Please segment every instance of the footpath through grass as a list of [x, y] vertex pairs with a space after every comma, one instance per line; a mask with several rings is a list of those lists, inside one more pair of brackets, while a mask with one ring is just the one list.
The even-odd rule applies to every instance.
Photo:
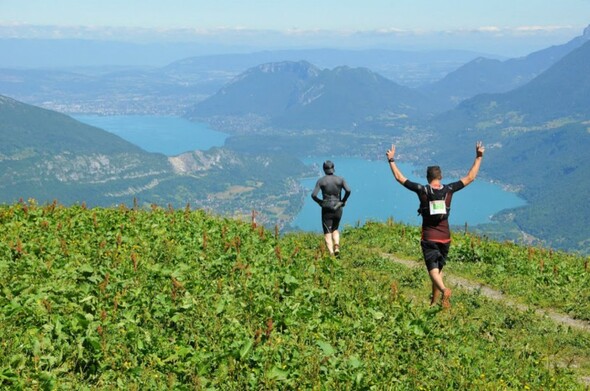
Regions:
[[[468, 234], [456, 233], [453, 237], [453, 242], [448, 259], [447, 270], [453, 274], [484, 283], [526, 304], [541, 308], [552, 308], [579, 320], [590, 320], [590, 258], [573, 254], [536, 247], [519, 246], [509, 242], [502, 243]], [[399, 224], [395, 224], [390, 221], [388, 224], [368, 223], [361, 228], [350, 231], [350, 239], [372, 248], [412, 259], [420, 260], [422, 256], [419, 244], [420, 238], [420, 228]]]
[[396, 265], [380, 256], [382, 250], [418, 256], [414, 230], [401, 225], [369, 225], [344, 231], [342, 258], [330, 258], [324, 254], [321, 234], [290, 234], [285, 236], [235, 220], [217, 218], [200, 211], [155, 208], [151, 210], [66, 208], [56, 205], [19, 204], [0, 207], [0, 346], [0, 389], [216, 389], [220, 390], [331, 389], [385, 390], [446, 389], [585, 389], [582, 377], [590, 375], [590, 344], [588, 336], [529, 314], [506, 308], [477, 294], [455, 292], [451, 311], [427, 305], [428, 283], [425, 271]]

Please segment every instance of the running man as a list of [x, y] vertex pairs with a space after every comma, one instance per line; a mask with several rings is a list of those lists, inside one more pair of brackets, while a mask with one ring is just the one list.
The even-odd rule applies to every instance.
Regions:
[[394, 161], [396, 149], [394, 144], [386, 153], [392, 173], [397, 181], [406, 188], [416, 193], [420, 202], [419, 212], [422, 216], [422, 231], [421, 246], [424, 259], [432, 285], [431, 305], [435, 305], [442, 292], [442, 308], [450, 308], [451, 289], [447, 288], [443, 281], [443, 269], [450, 246], [451, 236], [448, 220], [453, 193], [459, 191], [474, 181], [478, 173], [485, 149], [482, 142], [477, 142], [475, 160], [467, 175], [456, 182], [448, 184], [441, 184], [442, 172], [439, 166], [428, 166], [426, 174], [428, 185], [424, 186], [409, 180], [402, 174]]
[[[330, 254], [339, 256], [340, 252], [340, 237], [338, 229], [345, 204], [351, 193], [350, 189], [344, 178], [334, 175], [334, 163], [328, 160], [323, 163], [323, 168], [325, 175], [317, 181], [314, 189], [311, 195], [312, 199], [322, 207], [321, 212], [322, 226], [326, 245]], [[320, 189], [322, 193], [321, 200], [318, 196]], [[342, 189], [345, 193], [342, 198]]]

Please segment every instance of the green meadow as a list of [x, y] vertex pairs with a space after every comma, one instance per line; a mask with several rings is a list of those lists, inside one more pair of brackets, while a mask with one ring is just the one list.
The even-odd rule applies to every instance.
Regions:
[[551, 309], [580, 320], [590, 320], [590, 272], [587, 258], [570, 254], [495, 242], [465, 233], [454, 234], [447, 272], [501, 290], [506, 296], [530, 308], [521, 311], [480, 293], [454, 289], [451, 310], [429, 305], [429, 282], [424, 267], [410, 268], [391, 261], [388, 254], [420, 263], [419, 229], [391, 221], [344, 228], [342, 236], [342, 254], [338, 259], [325, 254], [322, 235], [307, 233], [282, 234], [251, 223], [212, 215], [200, 210], [163, 208], [87, 208], [83, 205], [67, 207], [56, 204], [38, 205], [31, 201], [0, 207], [0, 388], [12, 390], [165, 390], [453, 390], [586, 390], [590, 381], [590, 339], [587, 332], [536, 314], [534, 309]]

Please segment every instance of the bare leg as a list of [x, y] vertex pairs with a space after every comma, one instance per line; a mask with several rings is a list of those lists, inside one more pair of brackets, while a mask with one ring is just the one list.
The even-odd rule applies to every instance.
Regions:
[[435, 268], [428, 271], [430, 278], [432, 282], [432, 286], [433, 292], [436, 290], [443, 292], [446, 288], [443, 281], [443, 274], [441, 270], [437, 268]]
[[434, 283], [432, 283], [432, 290], [431, 301], [430, 306], [435, 305], [440, 297], [440, 295], [441, 291], [438, 289]]
[[431, 279], [432, 285], [432, 296], [431, 305], [435, 304], [441, 291], [443, 293], [442, 304], [444, 308], [450, 308], [450, 302], [451, 290], [445, 287], [443, 280], [443, 274], [442, 270], [436, 268], [429, 271], [429, 275]]
[[334, 252], [338, 255], [339, 251], [339, 243], [340, 239], [339, 232], [340, 231], [336, 230], [332, 232], [332, 236]]
[[331, 256], [332, 255], [334, 254], [334, 248], [332, 236], [332, 233], [327, 233], [324, 235], [325, 239], [326, 245]]

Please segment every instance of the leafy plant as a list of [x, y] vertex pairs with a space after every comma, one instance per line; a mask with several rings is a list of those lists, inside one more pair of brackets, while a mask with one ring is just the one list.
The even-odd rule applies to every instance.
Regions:
[[[254, 224], [213, 216], [205, 212], [155, 207], [150, 209], [66, 207], [23, 202], [0, 207], [0, 339], [3, 354], [0, 360], [0, 386], [9, 389], [373, 389], [388, 387], [400, 389], [526, 389], [580, 389], [575, 376], [588, 370], [588, 339], [527, 313], [516, 313], [475, 294], [456, 294], [452, 311], [443, 311], [420, 300], [428, 290], [424, 272], [394, 264], [381, 256], [382, 251], [406, 251], [416, 258], [417, 230], [400, 224], [371, 224], [343, 231], [343, 255], [338, 259], [326, 255], [320, 235], [304, 233], [280, 236]], [[570, 258], [557, 253], [540, 276], [554, 276], [543, 283], [567, 287], [562, 281], [579, 281], [568, 273]], [[481, 248], [482, 259], [478, 263], [453, 261], [456, 265], [488, 266], [501, 252], [522, 251], [513, 246], [474, 241], [474, 248]], [[508, 271], [523, 269], [523, 276], [529, 266], [508, 267], [516, 256], [502, 265]], [[571, 355], [580, 358], [577, 367], [565, 364]], [[551, 274], [555, 264], [560, 273]]]

